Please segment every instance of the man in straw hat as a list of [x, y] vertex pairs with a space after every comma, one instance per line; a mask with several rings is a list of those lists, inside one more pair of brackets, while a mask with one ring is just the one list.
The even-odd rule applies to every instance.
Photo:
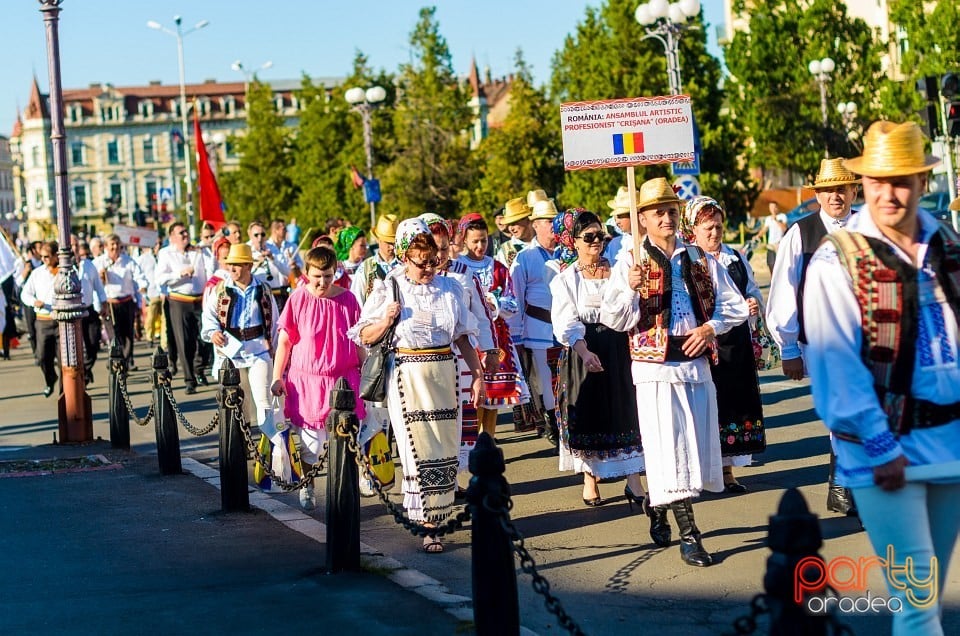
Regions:
[[631, 232], [630, 203], [629, 192], [627, 186], [621, 186], [618, 190], [614, 199], [607, 202], [612, 211], [612, 215], [620, 234], [611, 239], [604, 252], [604, 257], [611, 263], [615, 263], [632, 248], [633, 240]]
[[398, 223], [397, 215], [392, 214], [379, 216], [377, 223], [371, 232], [377, 241], [377, 248], [374, 254], [363, 261], [353, 276], [350, 289], [362, 307], [373, 287], [374, 279], [383, 280], [398, 262], [395, 255], [396, 230]]
[[636, 386], [638, 415], [648, 481], [647, 515], [651, 518], [650, 535], [662, 548], [670, 544], [672, 532], [667, 519], [667, 507], [672, 509], [680, 531], [680, 554], [686, 564], [709, 567], [714, 561], [702, 545], [691, 502], [703, 490], [724, 491], [716, 393], [708, 359], [716, 357], [716, 337], [747, 320], [749, 308], [725, 269], [699, 248], [678, 239], [680, 201], [665, 178], [656, 178], [643, 183], [636, 198], [640, 221], [647, 233], [637, 257], [632, 250], [614, 266], [601, 303], [600, 322], [616, 330], [629, 332], [633, 379]]
[[510, 274], [519, 311], [511, 325], [511, 333], [519, 332], [519, 341], [522, 346], [520, 354], [532, 395], [539, 395], [546, 416], [544, 435], [555, 446], [559, 444], [559, 435], [555, 410], [556, 402], [553, 387], [553, 379], [557, 372], [560, 348], [554, 339], [550, 313], [552, 296], [549, 285], [553, 277], [559, 270], [551, 264], [556, 245], [552, 224], [558, 212], [553, 200], [546, 198], [542, 191], [531, 191], [527, 198], [534, 201], [530, 218], [535, 236], [525, 249], [519, 252], [511, 267]]
[[[825, 236], [844, 227], [850, 219], [852, 205], [860, 179], [843, 165], [843, 158], [822, 159], [813, 185], [820, 208], [820, 212], [803, 218], [790, 228], [780, 243], [778, 256], [773, 270], [766, 313], [767, 322], [771, 335], [781, 351], [783, 373], [790, 379], [802, 380], [805, 376], [802, 346], [806, 344], [803, 316], [804, 286], [807, 268], [811, 258]], [[856, 516], [856, 508], [848, 491], [836, 485], [834, 473], [835, 463], [831, 457], [827, 506], [830, 511]]]
[[524, 202], [523, 198], [519, 197], [510, 200], [505, 204], [503, 216], [501, 222], [511, 238], [501, 244], [494, 258], [509, 268], [512, 264], [517, 254], [529, 244], [534, 234], [530, 219], [532, 208]]
[[892, 568], [909, 568], [909, 578], [889, 581], [889, 595], [897, 597], [903, 610], [893, 613], [893, 634], [943, 634], [940, 622], [944, 581], [960, 523], [960, 353], [957, 346], [960, 299], [960, 236], [917, 206], [930, 170], [940, 159], [925, 154], [923, 134], [915, 123], [875, 122], [865, 133], [863, 155], [843, 163], [863, 179], [865, 206], [844, 231], [832, 233], [814, 255], [807, 273], [804, 313], [807, 339], [806, 356], [817, 411], [831, 432], [839, 483], [851, 489], [874, 550]]

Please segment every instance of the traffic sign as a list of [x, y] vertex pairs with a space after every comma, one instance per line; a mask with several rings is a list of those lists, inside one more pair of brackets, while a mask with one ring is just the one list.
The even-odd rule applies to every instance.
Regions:
[[699, 152], [695, 152], [693, 160], [688, 162], [677, 162], [672, 164], [673, 174], [677, 176], [686, 175], [700, 175], [699, 156]]
[[371, 179], [366, 180], [363, 185], [365, 200], [366, 203], [379, 203], [381, 200], [380, 184], [378, 179]]
[[701, 194], [700, 185], [696, 177], [689, 175], [684, 175], [677, 179], [673, 184], [674, 188], [677, 189], [677, 195], [680, 199], [688, 201]]
[[173, 199], [173, 188], [169, 187], [161, 187], [158, 192], [159, 199], [162, 201], [168, 201]]

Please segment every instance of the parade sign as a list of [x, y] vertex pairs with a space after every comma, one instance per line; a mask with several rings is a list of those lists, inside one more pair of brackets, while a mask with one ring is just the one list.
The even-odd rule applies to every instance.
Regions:
[[566, 170], [594, 169], [677, 162], [689, 162], [694, 160], [693, 116], [690, 97], [686, 95], [647, 97], [562, 103], [560, 108], [564, 165]]
[[123, 245], [149, 248], [154, 246], [158, 240], [158, 231], [150, 229], [117, 224], [114, 227], [114, 232], [120, 238]]

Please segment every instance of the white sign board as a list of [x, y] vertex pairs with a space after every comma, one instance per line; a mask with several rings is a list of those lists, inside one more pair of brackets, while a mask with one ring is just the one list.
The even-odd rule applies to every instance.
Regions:
[[149, 248], [154, 246], [158, 240], [158, 232], [152, 229], [123, 225], [114, 225], [114, 233], [118, 235], [125, 246], [145, 247]]
[[690, 97], [685, 95], [562, 103], [560, 110], [564, 165], [566, 170], [592, 169], [689, 161], [694, 159], [693, 117]]

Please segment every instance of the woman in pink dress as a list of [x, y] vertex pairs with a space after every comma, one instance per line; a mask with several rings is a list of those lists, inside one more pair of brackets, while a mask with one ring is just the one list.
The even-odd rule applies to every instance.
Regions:
[[[277, 348], [274, 359], [274, 382], [270, 391], [276, 396], [286, 395], [284, 412], [291, 424], [299, 428], [303, 445], [302, 460], [311, 464], [317, 462], [327, 440], [326, 419], [329, 412], [329, 394], [340, 377], [344, 377], [357, 396], [355, 413], [361, 421], [365, 415], [363, 402], [359, 397], [359, 389], [361, 358], [358, 346], [347, 337], [347, 332], [359, 319], [360, 307], [354, 296], [347, 290], [333, 284], [337, 265], [336, 255], [332, 249], [323, 246], [310, 249], [305, 258], [306, 285], [297, 287], [290, 296], [279, 319]], [[300, 504], [308, 510], [316, 504], [311, 485], [300, 490]]]

